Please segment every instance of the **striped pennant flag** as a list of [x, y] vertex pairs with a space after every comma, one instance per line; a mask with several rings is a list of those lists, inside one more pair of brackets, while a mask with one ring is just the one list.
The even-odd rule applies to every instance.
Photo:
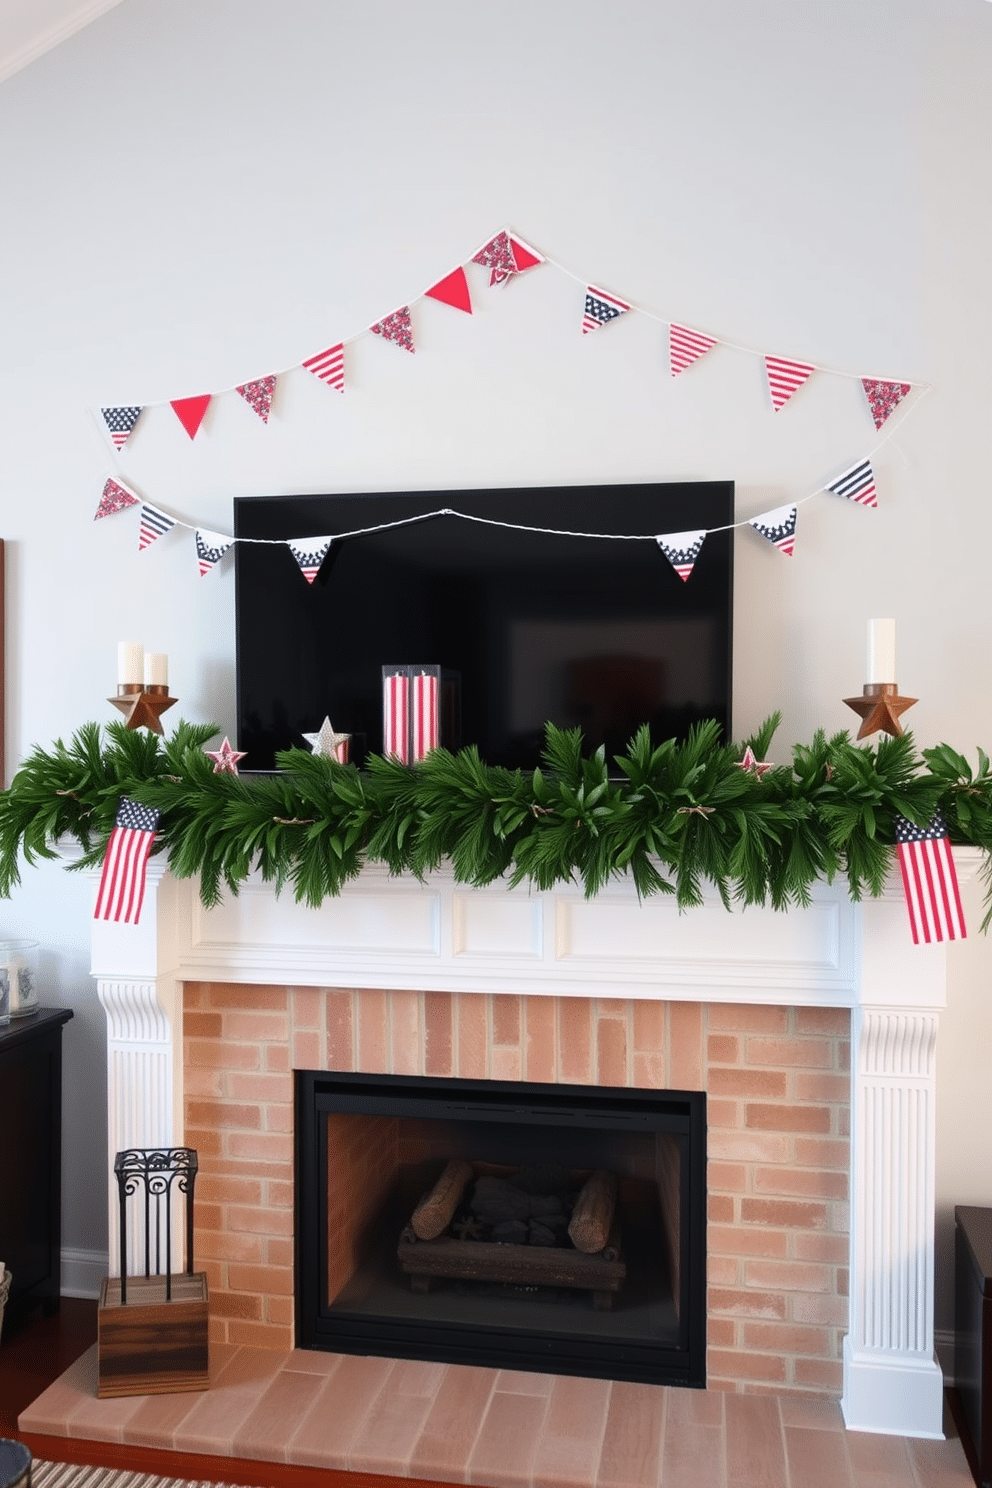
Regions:
[[764, 359], [769, 388], [774, 410], [778, 411], [817, 368], [813, 365], [765, 355]]
[[898, 854], [914, 944], [966, 938], [966, 932], [953, 854], [943, 818], [938, 812], [927, 826], [920, 827], [897, 815], [894, 822]]
[[630, 304], [591, 285], [586, 288], [582, 326], [582, 333], [587, 334], [617, 318], [631, 309]]
[[687, 581], [707, 535], [706, 530], [696, 530], [656, 536], [656, 541], [667, 559], [683, 581]]
[[160, 815], [158, 810], [144, 806], [125, 796], [120, 801], [113, 830], [108, 841], [93, 918], [136, 923], [139, 919], [145, 890], [147, 865]]
[[212, 394], [205, 394], [171, 401], [171, 405], [190, 438], [194, 438], [202, 422], [210, 402]]
[[877, 507], [877, 497], [874, 476], [870, 461], [866, 459], [851, 466], [825, 487], [829, 492], [869, 507]]
[[265, 377], [237, 387], [236, 391], [240, 394], [259, 417], [264, 424], [268, 422], [277, 379], [275, 375], [270, 375]]
[[138, 550], [142, 551], [176, 525], [175, 519], [155, 506], [147, 502], [142, 505], [140, 515]]
[[225, 535], [202, 529], [195, 529], [196, 550], [200, 577], [205, 576], [220, 560], [233, 543], [233, 539]]
[[105, 483], [94, 519], [95, 520], [116, 514], [134, 505], [139, 503], [139, 498], [123, 483], [113, 478], [108, 478]]
[[390, 315], [369, 327], [370, 331], [386, 340], [391, 341], [411, 353], [415, 351], [412, 333], [412, 324], [409, 307], [404, 305]]
[[410, 740], [409, 733], [409, 677], [407, 668], [390, 669], [384, 666], [383, 673], [383, 754], [402, 763], [409, 763]]
[[120, 406], [100, 409], [114, 446], [118, 450], [123, 447], [134, 428], [142, 411], [141, 406]]
[[716, 339], [684, 326], [672, 323], [669, 327], [670, 353], [670, 370], [672, 378], [677, 376], [716, 344]]
[[308, 583], [312, 584], [333, 541], [333, 536], [327, 536], [302, 541], [288, 541], [288, 545], [302, 572]]
[[794, 549], [797, 524], [797, 505], [791, 504], [770, 510], [751, 520], [749, 524], [786, 556], [792, 556]]
[[311, 357], [303, 362], [302, 366], [308, 370], [329, 386], [342, 393], [345, 389], [344, 360], [344, 343], [338, 343]]
[[880, 430], [885, 422], [905, 396], [911, 391], [913, 384], [863, 378], [862, 384], [876, 429]]

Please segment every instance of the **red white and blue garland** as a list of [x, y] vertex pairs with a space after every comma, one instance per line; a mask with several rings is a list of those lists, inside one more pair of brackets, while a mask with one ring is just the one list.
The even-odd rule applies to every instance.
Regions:
[[[365, 329], [334, 342], [289, 367], [220, 391], [153, 402], [100, 408], [96, 422], [117, 453], [124, 452], [147, 410], [169, 406], [192, 440], [198, 436], [214, 398], [235, 391], [267, 425], [280, 378], [304, 369], [334, 391], [345, 393], [346, 347], [362, 335], [373, 334], [413, 354], [416, 350], [411, 303], [428, 298], [471, 315], [473, 306], [466, 266], [471, 263], [489, 270], [489, 286], [502, 285], [536, 266], [550, 265], [585, 287], [578, 325], [585, 336], [634, 311], [668, 327], [670, 377], [680, 376], [718, 345], [760, 357], [771, 407], [777, 414], [816, 373], [859, 380], [876, 434], [887, 429], [861, 457], [802, 497], [732, 525], [733, 529], [750, 527], [787, 557], [795, 550], [799, 506], [821, 493], [833, 494], [868, 508], [878, 505], [873, 456], [896, 429], [887, 422], [911, 392], [925, 393], [927, 384], [867, 376], [764, 352], [648, 311], [579, 277], [504, 228], [475, 253], [416, 297]], [[177, 527], [193, 531], [199, 575], [208, 574], [236, 542], [265, 541], [289, 547], [306, 581], [312, 584], [333, 541], [381, 530], [379, 525], [337, 535], [270, 540], [236, 538], [183, 520], [161, 505], [145, 499], [117, 474], [106, 478], [94, 518], [98, 519], [139, 507], [139, 552]], [[714, 529], [648, 535], [568, 533], [560, 529], [520, 528], [609, 540], [654, 541], [682, 579], [687, 581], [707, 535]], [[421, 521], [432, 515], [466, 515], [446, 508], [408, 520]]]

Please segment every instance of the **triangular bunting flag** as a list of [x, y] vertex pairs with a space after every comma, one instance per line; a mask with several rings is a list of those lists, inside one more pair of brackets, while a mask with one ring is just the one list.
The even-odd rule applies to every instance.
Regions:
[[102, 408], [101, 411], [114, 447], [119, 449], [123, 447], [136, 424], [142, 410], [140, 406]]
[[779, 410], [816, 369], [814, 365], [774, 357], [766, 355], [764, 359], [770, 394], [775, 412]]
[[270, 375], [265, 377], [237, 387], [237, 391], [245, 400], [263, 422], [268, 422], [277, 379], [275, 375]]
[[98, 508], [94, 516], [94, 520], [118, 513], [134, 505], [139, 503], [139, 498], [122, 483], [113, 478], [108, 478], [103, 488]]
[[675, 377], [716, 344], [716, 339], [684, 326], [672, 323], [669, 328], [670, 348], [670, 376]]
[[869, 460], [865, 459], [853, 465], [825, 487], [827, 491], [870, 507], [877, 507], [877, 495], [872, 467]]
[[706, 530], [695, 530], [656, 536], [656, 540], [663, 553], [684, 582], [688, 579], [707, 535]]
[[199, 573], [201, 578], [214, 567], [233, 543], [233, 539], [224, 535], [204, 529], [196, 529], [195, 536]]
[[344, 363], [344, 343], [338, 343], [304, 361], [301, 365], [331, 387], [343, 393], [345, 388]]
[[793, 555], [797, 522], [797, 505], [791, 504], [768, 511], [751, 520], [750, 525], [788, 557]]
[[472, 308], [467, 278], [464, 268], [460, 266], [424, 292], [426, 296], [471, 314]]
[[542, 256], [519, 239], [511, 236], [504, 230], [498, 234], [473, 256], [472, 261], [490, 269], [490, 287], [504, 282], [514, 275], [543, 262]]
[[880, 429], [901, 401], [911, 390], [913, 384], [863, 378], [862, 383], [876, 429]]
[[369, 328], [373, 333], [379, 335], [412, 353], [415, 351], [412, 334], [412, 325], [409, 307], [403, 306], [389, 316]]
[[582, 327], [584, 335], [617, 318], [631, 309], [631, 305], [590, 284], [586, 289]]
[[207, 394], [176, 400], [172, 400], [171, 405], [191, 439], [194, 438], [202, 422], [212, 395]]
[[302, 572], [308, 583], [312, 584], [333, 541], [333, 536], [328, 536], [296, 541], [288, 541], [288, 545]]
[[138, 550], [142, 551], [158, 538], [177, 525], [175, 519], [148, 502], [142, 505], [140, 517]]

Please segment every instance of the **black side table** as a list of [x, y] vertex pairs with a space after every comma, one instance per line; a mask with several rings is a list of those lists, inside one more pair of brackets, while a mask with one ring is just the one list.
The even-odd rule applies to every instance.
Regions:
[[988, 1488], [992, 1479], [992, 1208], [955, 1206], [955, 1383], [964, 1419], [964, 1443], [971, 1468], [980, 1488]]
[[74, 1016], [70, 1008], [42, 1008], [14, 1019], [0, 1030], [0, 1259], [13, 1274], [4, 1316], [4, 1328], [38, 1304], [50, 1315], [58, 1308], [60, 1292], [61, 1208], [62, 1027]]

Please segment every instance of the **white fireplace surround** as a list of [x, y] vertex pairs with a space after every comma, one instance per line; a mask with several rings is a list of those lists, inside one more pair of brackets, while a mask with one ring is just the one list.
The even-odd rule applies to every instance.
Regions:
[[[159, 860], [152, 860], [140, 925], [93, 921], [92, 970], [108, 1023], [108, 1157], [127, 1147], [182, 1144], [182, 985], [184, 981], [771, 1004], [852, 1009], [850, 1308], [843, 1357], [842, 1411], [849, 1429], [941, 1438], [943, 1378], [934, 1353], [935, 1053], [940, 1010], [946, 1005], [946, 946], [913, 946], [897, 872], [881, 898], [853, 905], [842, 884], [816, 886], [811, 907], [786, 913], [753, 909], [727, 914], [717, 898], [683, 914], [661, 895], [641, 903], [629, 879], [611, 885], [591, 900], [568, 885], [548, 892], [496, 885], [475, 891], [457, 884], [450, 872], [437, 872], [424, 884], [371, 865], [335, 899], [312, 911], [256, 879], [213, 910], [202, 908], [194, 881], [177, 881]], [[978, 852], [954, 850], [962, 881], [978, 869]], [[114, 1196], [109, 1196], [111, 1269], [119, 1267]]]

